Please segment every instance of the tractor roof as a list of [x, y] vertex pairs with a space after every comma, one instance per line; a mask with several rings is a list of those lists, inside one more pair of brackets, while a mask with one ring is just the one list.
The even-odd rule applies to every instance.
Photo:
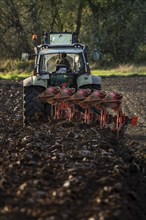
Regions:
[[55, 47], [57, 48], [45, 48], [41, 50], [40, 50], [39, 54], [41, 55], [48, 54], [56, 54], [57, 52], [57, 54], [61, 53], [74, 54], [82, 53], [83, 51], [83, 49], [81, 48], [77, 48], [73, 47], [69, 48], [59, 48]]

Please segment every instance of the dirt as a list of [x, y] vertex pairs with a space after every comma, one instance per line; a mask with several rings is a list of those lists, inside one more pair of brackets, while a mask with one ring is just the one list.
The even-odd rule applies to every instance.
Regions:
[[128, 126], [125, 137], [118, 142], [111, 142], [108, 137], [110, 132], [108, 129], [102, 131], [95, 125], [86, 125], [78, 123], [58, 122], [44, 123], [40, 124], [38, 123], [25, 127], [22, 126], [22, 83], [11, 81], [0, 81], [0, 220], [74, 220], [78, 219], [83, 220], [146, 220], [146, 113], [146, 77], [103, 78], [103, 90], [110, 91], [118, 91], [123, 93], [123, 109], [129, 116], [136, 115], [139, 117], [138, 126], [134, 127]]

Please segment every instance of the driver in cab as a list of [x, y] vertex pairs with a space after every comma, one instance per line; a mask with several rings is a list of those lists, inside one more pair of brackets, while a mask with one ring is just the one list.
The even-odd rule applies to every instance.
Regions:
[[66, 53], [62, 53], [61, 56], [61, 58], [56, 61], [56, 64], [58, 67], [61, 66], [59, 67], [63, 66], [67, 67], [68, 70], [71, 70], [71, 66], [67, 58], [67, 57]]

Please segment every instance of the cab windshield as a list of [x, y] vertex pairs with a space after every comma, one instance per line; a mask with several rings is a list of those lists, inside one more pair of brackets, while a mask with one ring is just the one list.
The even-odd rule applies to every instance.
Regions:
[[[41, 74], [46, 73], [52, 73], [57, 71], [59, 66], [61, 66], [67, 69], [68, 71], [66, 72], [76, 72], [74, 73], [81, 71], [83, 67], [83, 60], [82, 55], [81, 53], [73, 54], [64, 54], [66, 53], [60, 54], [62, 53], [57, 54], [53, 53], [55, 54], [50, 53], [52, 54], [45, 54], [41, 55], [40, 60], [40, 72]], [[65, 59], [65, 63], [64, 61]]]

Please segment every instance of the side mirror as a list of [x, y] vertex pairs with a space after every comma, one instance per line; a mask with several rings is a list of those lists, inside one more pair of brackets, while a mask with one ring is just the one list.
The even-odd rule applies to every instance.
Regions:
[[94, 50], [93, 55], [93, 61], [98, 61], [100, 57], [100, 53], [96, 50]]
[[28, 61], [29, 55], [28, 53], [22, 53], [21, 59], [24, 61]]

